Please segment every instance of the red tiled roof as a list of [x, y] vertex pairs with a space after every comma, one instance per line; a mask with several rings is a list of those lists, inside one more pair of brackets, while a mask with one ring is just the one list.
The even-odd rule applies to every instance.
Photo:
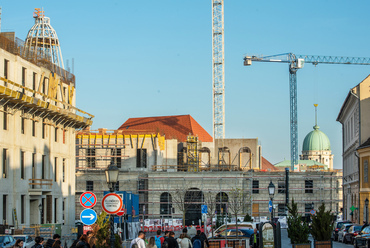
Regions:
[[274, 171], [278, 169], [266, 159], [263, 156], [262, 158], [262, 168], [260, 169], [265, 170], [271, 169], [269, 170]]
[[176, 116], [166, 116], [152, 117], [130, 118], [124, 123], [119, 127], [119, 130], [124, 130], [125, 133], [130, 133], [134, 134], [139, 131], [144, 131], [158, 133], [162, 135], [165, 135], [167, 139], [176, 139], [181, 142], [186, 141], [188, 135], [193, 135], [198, 136], [199, 140], [203, 142], [212, 142], [213, 140], [212, 136], [209, 135], [205, 129], [201, 126], [189, 115], [180, 115]]

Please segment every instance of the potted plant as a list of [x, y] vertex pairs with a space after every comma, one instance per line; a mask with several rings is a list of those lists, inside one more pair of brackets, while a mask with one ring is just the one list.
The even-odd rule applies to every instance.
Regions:
[[316, 213], [316, 214], [312, 215], [312, 220], [311, 233], [314, 239], [314, 248], [331, 248], [332, 244], [331, 235], [333, 228], [334, 215], [332, 214], [330, 210], [326, 211], [325, 210], [325, 205], [323, 202]]
[[305, 222], [300, 214], [298, 214], [298, 210], [297, 203], [295, 203], [293, 198], [291, 206], [287, 206], [288, 208], [289, 215], [287, 221], [288, 226], [287, 230], [289, 239], [290, 237], [291, 243], [293, 248], [310, 248], [311, 246], [309, 239], [308, 240], [310, 231], [308, 224]]

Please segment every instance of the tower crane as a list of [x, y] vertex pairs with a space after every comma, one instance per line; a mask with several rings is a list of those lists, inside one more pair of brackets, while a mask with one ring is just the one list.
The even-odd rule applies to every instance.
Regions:
[[297, 165], [298, 161], [298, 129], [297, 106], [297, 78], [296, 74], [297, 70], [303, 68], [304, 63], [312, 63], [313, 65], [322, 64], [333, 64], [356, 65], [370, 65], [370, 58], [360, 57], [327, 56], [305, 55], [298, 55], [291, 53], [286, 53], [282, 54], [266, 56], [259, 56], [253, 55], [244, 57], [244, 65], [249, 67], [252, 63], [252, 61], [261, 62], [268, 62], [285, 63], [289, 64], [289, 77], [290, 99], [290, 130], [291, 148], [291, 170], [294, 170], [294, 165]]

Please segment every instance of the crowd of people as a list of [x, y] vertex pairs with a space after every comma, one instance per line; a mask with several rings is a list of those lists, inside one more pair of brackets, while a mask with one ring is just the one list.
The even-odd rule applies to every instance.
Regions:
[[208, 248], [209, 244], [208, 240], [205, 234], [199, 230], [197, 230], [197, 234], [191, 239], [187, 232], [187, 228], [184, 228], [182, 233], [176, 240], [174, 231], [165, 231], [163, 236], [161, 236], [162, 232], [161, 230], [157, 230], [157, 236], [151, 237], [147, 240], [143, 231], [140, 231], [137, 238], [136, 238], [131, 241], [130, 248]]

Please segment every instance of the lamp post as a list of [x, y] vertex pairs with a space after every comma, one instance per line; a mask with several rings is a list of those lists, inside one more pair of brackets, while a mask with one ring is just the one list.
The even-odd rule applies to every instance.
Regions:
[[365, 200], [365, 212], [366, 216], [365, 219], [367, 225], [368, 223], [368, 214], [369, 216], [368, 209], [369, 201], [367, 197]]
[[42, 216], [43, 208], [41, 202], [38, 206], [40, 213], [40, 224], [42, 224]]
[[[118, 180], [119, 170], [117, 166], [113, 164], [110, 164], [105, 171], [106, 179], [110, 192], [114, 192], [115, 190], [115, 186]], [[114, 217], [111, 213], [110, 218], [110, 240], [111, 248], [114, 248], [115, 239], [114, 234]]]
[[271, 180], [268, 186], [268, 190], [270, 198], [272, 205], [271, 218], [271, 222], [273, 222], [273, 214], [274, 210], [273, 205], [273, 199], [275, 192], [275, 186], [272, 182]]

